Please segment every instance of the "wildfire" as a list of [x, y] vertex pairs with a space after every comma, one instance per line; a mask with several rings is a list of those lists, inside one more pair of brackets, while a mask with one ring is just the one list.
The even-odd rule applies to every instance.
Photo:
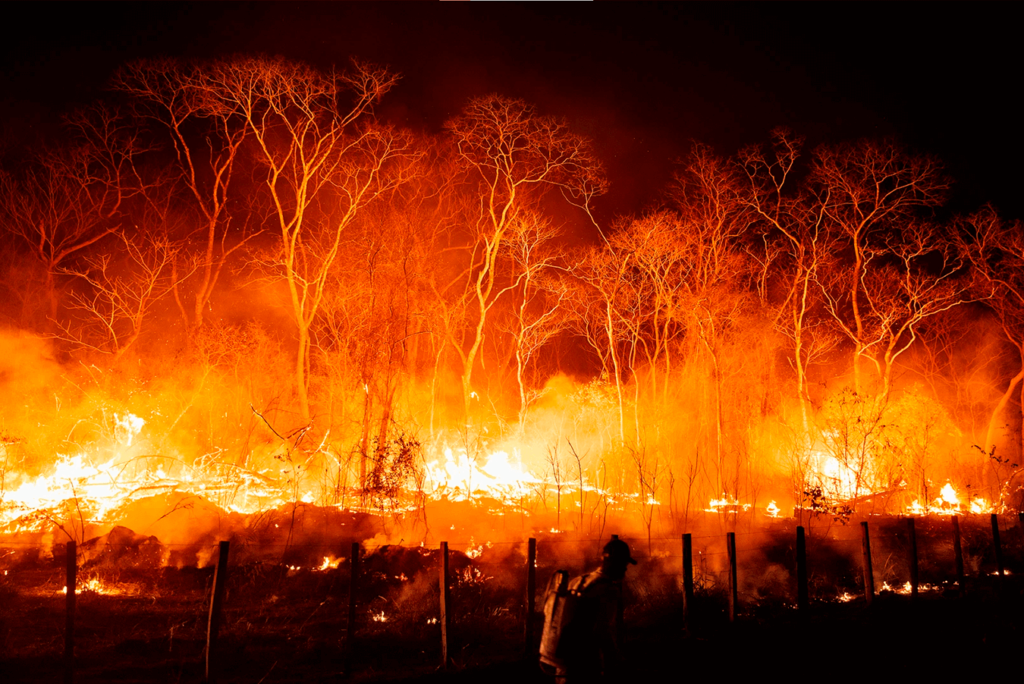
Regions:
[[514, 461], [506, 451], [496, 451], [488, 455], [482, 466], [464, 450], [454, 451], [450, 448], [444, 448], [444, 463], [436, 460], [426, 464], [426, 479], [429, 487], [428, 494], [435, 498], [445, 498], [456, 501], [470, 500], [481, 495], [504, 501], [512, 500], [521, 496], [527, 490], [543, 482], [524, 468], [516, 451]]
[[[11, 533], [43, 531], [53, 520], [70, 517], [85, 524], [102, 524], [116, 521], [118, 511], [131, 502], [163, 492], [182, 492], [211, 501], [230, 511], [246, 514], [258, 512], [294, 500], [286, 483], [276, 483], [272, 473], [226, 468], [188, 466], [173, 458], [164, 459], [173, 467], [169, 474], [163, 464], [153, 465], [152, 458], [141, 456], [142, 444], [136, 439], [147, 421], [133, 414], [114, 415], [113, 439], [107, 445], [94, 445], [92, 453], [60, 454], [48, 472], [34, 477], [7, 474], [7, 482], [17, 485], [0, 494], [0, 530]], [[311, 492], [305, 492], [297, 497], [308, 504], [314, 500]]]
[[379, 613], [371, 612], [372, 621], [377, 622], [387, 622], [388, 618], [385, 614], [383, 610]]
[[766, 512], [769, 517], [776, 518], [780, 515], [780, 510], [777, 505], [775, 500], [772, 500], [766, 508]]
[[748, 511], [752, 507], [751, 504], [740, 504], [737, 499], [727, 494], [723, 493], [722, 498], [718, 499], [712, 499], [709, 503], [709, 508], [705, 509], [707, 512], [718, 513], [737, 513], [741, 511]]
[[947, 515], [953, 515], [967, 513], [981, 515], [995, 512], [994, 507], [987, 499], [981, 497], [973, 498], [965, 509], [958, 493], [951, 483], [947, 482], [941, 489], [938, 497], [929, 503], [923, 504], [917, 499], [907, 506], [904, 513], [910, 516], [921, 516], [930, 514]]

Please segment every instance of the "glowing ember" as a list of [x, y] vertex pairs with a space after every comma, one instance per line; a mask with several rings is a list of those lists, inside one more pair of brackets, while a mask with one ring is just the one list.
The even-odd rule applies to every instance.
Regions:
[[[74, 594], [79, 595], [85, 593], [93, 593], [103, 595], [119, 595], [125, 593], [122, 589], [108, 585], [96, 577], [90, 578], [78, 583]], [[61, 594], [67, 594], [67, 587], [66, 585], [61, 588]]]
[[372, 620], [375, 622], [387, 622], [388, 619], [383, 610], [379, 613], [371, 612]]

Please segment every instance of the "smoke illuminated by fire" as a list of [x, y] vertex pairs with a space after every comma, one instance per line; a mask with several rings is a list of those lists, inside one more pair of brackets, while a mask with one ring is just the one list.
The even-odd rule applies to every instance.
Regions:
[[[29, 283], [0, 310], [12, 328], [0, 336], [0, 534], [29, 536], [43, 545], [100, 538], [118, 526], [180, 546], [237, 534], [256, 544], [291, 546], [311, 528], [349, 538], [358, 524], [376, 547], [458, 534], [474, 559], [494, 540], [541, 533], [582, 540], [619, 527], [650, 539], [694, 528], [820, 516], [844, 523], [856, 514], [967, 515], [1018, 509], [1022, 495], [1020, 422], [1004, 384], [1020, 369], [1013, 319], [1024, 284], [1018, 229], [988, 208], [944, 226], [925, 219], [940, 209], [949, 182], [935, 162], [885, 140], [808, 149], [788, 131], [727, 158], [696, 144], [648, 213], [608, 218], [598, 206], [610, 185], [597, 151], [570, 123], [525, 101], [493, 94], [460, 103], [444, 126], [429, 134], [377, 119], [375, 106], [399, 80], [389, 69], [356, 60], [344, 76], [289, 61], [240, 56], [223, 60], [126, 64], [113, 76], [112, 87], [132, 107], [90, 109], [47, 150], [26, 151], [25, 168], [1, 169], [0, 220], [12, 252], [2, 263], [8, 283]], [[327, 572], [341, 561], [323, 550], [291, 567]], [[205, 549], [186, 562], [207, 563]]]

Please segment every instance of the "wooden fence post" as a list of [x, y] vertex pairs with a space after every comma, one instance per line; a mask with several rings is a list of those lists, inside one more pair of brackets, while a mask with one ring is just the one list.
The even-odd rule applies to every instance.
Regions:
[[534, 648], [534, 621], [536, 590], [536, 538], [529, 538], [527, 552], [527, 575], [525, 605], [526, 603], [525, 632], [525, 653], [528, 658]]
[[958, 586], [961, 593], [965, 592], [965, 578], [961, 538], [958, 516], [954, 515], [951, 518], [954, 541], [954, 550], [955, 570]]
[[805, 531], [803, 526], [797, 526], [796, 531], [796, 554], [797, 576], [797, 606], [799, 611], [806, 611], [809, 601], [808, 578], [807, 568]]
[[729, 600], [728, 609], [730, 622], [734, 622], [736, 618], [738, 599], [737, 574], [737, 566], [735, 536], [734, 531], [727, 533], [727, 547], [729, 563]]
[[918, 597], [919, 585], [918, 563], [916, 535], [915, 519], [911, 517], [907, 519], [909, 543], [909, 564], [911, 591], [911, 599], [915, 601]]
[[997, 567], [998, 577], [1002, 578], [1004, 575], [1004, 567], [1000, 540], [998, 518], [997, 514], [991, 514], [991, 522], [993, 542]]
[[77, 550], [75, 541], [68, 541], [66, 545], [66, 615], [65, 638], [64, 667], [64, 680], [66, 684], [72, 684], [74, 677], [74, 642], [77, 577]]
[[[624, 597], [621, 591], [617, 592], [615, 619], [615, 637], [616, 643], [621, 650], [625, 642], [624, 603]], [[615, 541], [619, 540], [618, 534], [611, 534], [611, 540]], [[600, 540], [597, 541], [600, 545]]]
[[450, 622], [450, 610], [449, 565], [448, 543], [443, 540], [440, 544], [439, 589], [441, 638], [441, 667], [447, 670], [448, 662], [448, 641]]
[[864, 587], [865, 598], [868, 606], [872, 604], [874, 593], [873, 574], [870, 547], [868, 522], [861, 522], [862, 536], [862, 563]]
[[682, 558], [683, 590], [683, 609], [684, 629], [689, 630], [691, 626], [691, 614], [694, 591], [693, 578], [692, 545], [692, 535], [688, 533], [682, 535], [682, 550], [683, 554]]
[[219, 554], [217, 564], [215, 568], [208, 623], [208, 631], [206, 647], [204, 681], [210, 684], [214, 683], [214, 653], [219, 632], [220, 622], [228, 569], [228, 563], [229, 541], [220, 541], [218, 547]]
[[359, 542], [354, 542], [351, 546], [349, 599], [347, 635], [344, 667], [346, 676], [350, 676], [353, 669], [357, 623], [357, 614], [356, 607], [358, 591], [358, 580], [359, 576], [361, 548]]

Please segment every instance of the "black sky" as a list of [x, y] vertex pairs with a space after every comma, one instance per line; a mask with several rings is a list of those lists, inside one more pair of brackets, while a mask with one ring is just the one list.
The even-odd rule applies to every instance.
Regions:
[[783, 125], [808, 138], [808, 144], [894, 135], [914, 151], [940, 156], [957, 183], [951, 204], [955, 211], [969, 211], [989, 200], [1007, 217], [1023, 217], [1024, 139], [1019, 122], [1020, 56], [1013, 4], [851, 4], [429, 3], [221, 3], [7, 4], [8, 32], [0, 48], [0, 123], [8, 146], [49, 135], [60, 112], [102, 96], [105, 83], [117, 65], [134, 58], [164, 56], [205, 57], [257, 52], [305, 60], [324, 67], [344, 64], [350, 55], [385, 63], [403, 74], [403, 81], [382, 106], [381, 115], [418, 129], [434, 131], [470, 97], [495, 91], [534, 102], [542, 112], [567, 117], [579, 131], [592, 137], [613, 181], [604, 212], [636, 211], [655, 198], [692, 140], [707, 142], [726, 155], [744, 144], [764, 142], [773, 127]]

